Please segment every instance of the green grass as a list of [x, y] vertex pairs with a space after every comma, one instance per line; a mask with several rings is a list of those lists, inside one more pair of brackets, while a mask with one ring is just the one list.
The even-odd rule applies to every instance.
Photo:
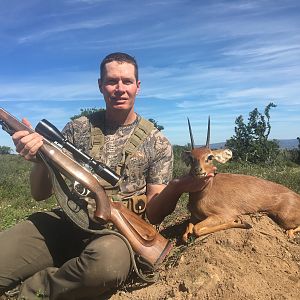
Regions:
[[34, 211], [46, 210], [56, 205], [55, 200], [52, 198], [46, 201], [38, 202], [33, 199], [30, 193], [29, 176], [31, 168], [31, 163], [26, 161], [22, 157], [15, 155], [0, 155], [0, 231], [11, 226], [23, 219]]
[[[29, 183], [29, 176], [31, 167], [31, 163], [26, 161], [21, 157], [17, 155], [0, 155], [0, 230], [10, 227], [35, 211], [47, 210], [57, 205], [53, 197], [46, 201], [37, 202], [31, 197]], [[300, 166], [296, 164], [288, 162], [267, 166], [229, 162], [223, 165], [218, 165], [218, 172], [246, 174], [264, 178], [284, 185], [300, 194]], [[183, 194], [179, 202], [177, 209], [168, 219], [172, 219], [177, 216], [181, 216], [187, 213], [186, 206], [188, 198], [188, 194]], [[188, 168], [176, 157], [174, 167], [174, 176], [177, 177], [188, 172]]]
[[246, 164], [230, 162], [226, 164], [222, 165], [218, 164], [218, 172], [228, 173], [245, 174], [260, 177], [283, 185], [300, 194], [300, 165], [288, 161], [277, 164], [271, 165], [266, 165]]

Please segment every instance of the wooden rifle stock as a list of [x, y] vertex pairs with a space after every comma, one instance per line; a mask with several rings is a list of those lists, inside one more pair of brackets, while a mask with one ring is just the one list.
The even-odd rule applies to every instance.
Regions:
[[[39, 150], [63, 175], [72, 180], [75, 180], [81, 184], [93, 194], [96, 204], [96, 208], [94, 212], [94, 218], [101, 223], [106, 222], [112, 222], [120, 232], [126, 237], [134, 251], [154, 267], [160, 264], [164, 259], [172, 248], [172, 244], [155, 230], [153, 226], [148, 223], [129, 210], [122, 204], [118, 202], [111, 202], [97, 178], [87, 169], [78, 162], [72, 157], [63, 152], [61, 148], [44, 138], [43, 143]], [[4, 130], [11, 134], [17, 131], [25, 130], [32, 134], [35, 131], [22, 123], [0, 107], [0, 121]]]

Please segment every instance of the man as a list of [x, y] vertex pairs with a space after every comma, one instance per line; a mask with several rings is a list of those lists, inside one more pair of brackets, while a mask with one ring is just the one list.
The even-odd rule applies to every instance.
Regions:
[[[151, 224], [157, 224], [173, 211], [181, 193], [200, 189], [197, 179], [191, 180], [190, 175], [171, 181], [172, 165], [172, 149], [170, 143], [158, 130], [151, 126], [134, 111], [135, 98], [140, 89], [137, 64], [134, 58], [124, 53], [112, 53], [102, 61], [100, 69], [101, 74], [98, 83], [106, 104], [105, 113], [97, 113], [88, 118], [82, 117], [66, 125], [63, 132], [76, 146], [89, 153], [122, 175], [122, 179], [116, 190], [109, 186], [105, 187], [109, 196], [122, 202], [137, 213], [143, 212]], [[19, 299], [34, 299], [39, 295], [43, 295], [43, 299], [91, 299], [123, 283], [131, 272], [130, 253], [123, 239], [115, 235], [96, 236], [74, 227], [65, 217], [61, 210], [33, 214], [27, 220], [0, 234], [0, 294], [22, 282]], [[52, 193], [52, 184], [46, 165], [35, 156], [43, 143], [43, 138], [37, 133], [30, 134], [26, 131], [18, 131], [12, 137], [18, 153], [34, 163], [30, 177], [32, 195], [37, 201], [47, 199]], [[137, 131], [144, 133], [139, 144], [127, 154], [128, 143], [137, 136]], [[132, 202], [133, 196], [145, 202]], [[27, 120], [23, 119], [24, 124], [31, 126]]]

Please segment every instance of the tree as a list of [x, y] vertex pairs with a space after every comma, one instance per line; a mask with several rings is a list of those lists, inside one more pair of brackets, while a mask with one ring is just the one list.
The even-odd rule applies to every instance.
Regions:
[[[100, 108], [101, 109], [93, 108], [83, 108], [85, 109], [80, 109], [80, 113], [71, 117], [71, 120], [73, 120], [82, 116], [87, 116], [98, 111], [103, 111], [106, 109]], [[157, 121], [151, 118], [150, 117], [149, 121], [153, 123], [156, 128], [160, 131], [164, 129], [165, 128], [161, 125], [159, 125]]]
[[71, 117], [71, 120], [73, 120], [82, 116], [87, 116], [98, 111], [102, 111], [105, 109], [89, 108], [83, 108], [85, 109], [80, 109], [80, 113]]
[[274, 140], [270, 141], [268, 138], [271, 130], [270, 119], [270, 109], [277, 106], [271, 102], [265, 107], [264, 114], [260, 113], [257, 108], [249, 113], [248, 123], [245, 124], [242, 114], [235, 120], [235, 135], [226, 141], [226, 147], [229, 147], [233, 152], [233, 159], [257, 163], [264, 162], [268, 163], [273, 162], [277, 159], [279, 152], [279, 144]]
[[153, 123], [156, 128], [160, 131], [161, 131], [165, 128], [161, 125], [159, 125], [157, 121], [151, 118], [149, 119], [148, 120]]
[[0, 146], [0, 154], [9, 154], [13, 151], [10, 147], [6, 146]]

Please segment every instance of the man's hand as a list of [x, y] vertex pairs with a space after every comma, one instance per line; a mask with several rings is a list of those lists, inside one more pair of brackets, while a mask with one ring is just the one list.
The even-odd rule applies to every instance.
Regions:
[[[35, 132], [34, 133], [30, 133], [27, 131], [16, 131], [12, 136], [13, 141], [16, 147], [16, 151], [27, 160], [30, 161], [36, 162], [37, 160], [36, 156], [37, 152], [39, 149], [43, 144], [43, 137], [39, 134]], [[33, 128], [32, 127], [29, 121], [25, 118], [23, 118], [22, 121], [25, 125], [31, 128]]]
[[209, 173], [204, 177], [192, 176], [194, 175], [188, 174], [176, 179], [173, 180], [176, 187], [177, 188], [179, 189], [180, 193], [191, 192], [196, 192], [200, 191], [207, 185], [210, 180], [214, 175], [213, 173]]
[[171, 180], [167, 186], [163, 185], [147, 185], [147, 193], [148, 203], [146, 207], [146, 212], [148, 220], [153, 224], [158, 224], [162, 222], [165, 217], [173, 212], [180, 197], [182, 193], [189, 192], [194, 192], [201, 191], [211, 179], [215, 174], [211, 173], [204, 177], [199, 177], [193, 176], [189, 174], [176, 179]]

